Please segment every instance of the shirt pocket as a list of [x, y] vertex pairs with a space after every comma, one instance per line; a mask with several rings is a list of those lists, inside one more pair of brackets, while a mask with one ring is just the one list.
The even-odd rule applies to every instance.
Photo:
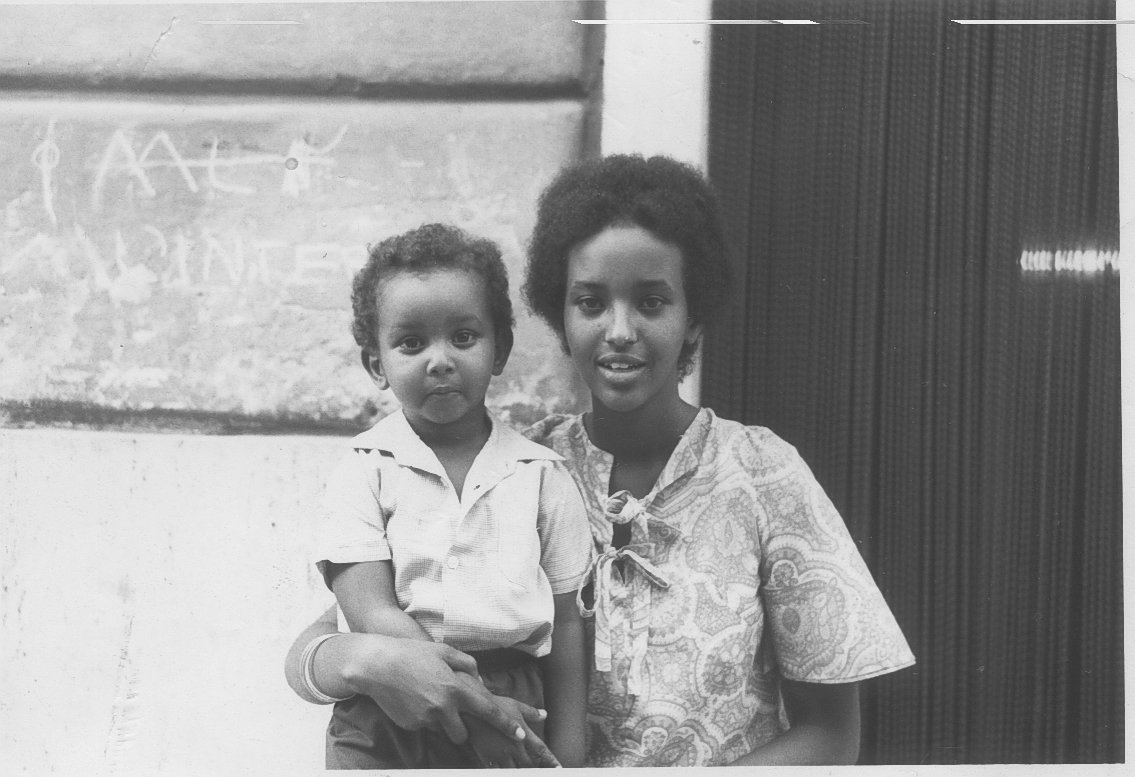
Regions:
[[541, 559], [541, 548], [538, 531], [538, 518], [540, 487], [539, 469], [535, 467], [522, 467], [520, 471], [514, 473], [497, 487], [498, 492], [494, 494], [492, 521], [496, 535], [496, 565], [500, 575], [512, 585], [524, 590], [529, 590], [537, 586]]

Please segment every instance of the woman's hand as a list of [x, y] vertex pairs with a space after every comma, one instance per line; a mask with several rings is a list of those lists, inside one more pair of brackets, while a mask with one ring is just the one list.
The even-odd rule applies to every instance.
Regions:
[[504, 735], [477, 718], [466, 718], [465, 722], [469, 732], [469, 743], [485, 768], [495, 768], [561, 767], [561, 765], [542, 740], [530, 726], [537, 724], [525, 712], [533, 708], [509, 697], [496, 696], [496, 703], [512, 717], [518, 717], [524, 720], [525, 737], [522, 743]]
[[[529, 726], [542, 720], [541, 712], [527, 705], [501, 706], [495, 696], [485, 688], [476, 675], [476, 665], [472, 657], [443, 644], [360, 633], [344, 633], [323, 643], [315, 652], [313, 674], [316, 686], [326, 694], [339, 698], [361, 693], [371, 697], [397, 725], [410, 730], [430, 729], [443, 732], [456, 744], [464, 743], [468, 732], [461, 718], [462, 713], [481, 720], [504, 735], [518, 741], [528, 736]], [[301, 633], [289, 652], [285, 664], [285, 673], [290, 685], [303, 697], [301, 656], [306, 645], [318, 635], [337, 633], [333, 606]], [[533, 741], [525, 744], [535, 763], [555, 760], [543, 742], [533, 735]]]
[[468, 743], [484, 768], [529, 768], [534, 766], [525, 749], [525, 743], [506, 736], [475, 718], [466, 718], [465, 722], [469, 733]]
[[487, 690], [476, 675], [476, 662], [470, 656], [444, 644], [366, 634], [351, 633], [330, 640], [320, 648], [316, 658], [340, 667], [343, 680], [352, 691], [370, 696], [398, 726], [410, 730], [429, 729], [442, 731], [455, 743], [460, 744], [467, 739], [467, 730], [461, 718], [462, 713], [481, 720], [515, 742], [525, 738], [530, 729], [524, 717], [537, 722], [540, 718], [539, 711], [522, 704], [510, 714], [498, 703], [500, 699]]

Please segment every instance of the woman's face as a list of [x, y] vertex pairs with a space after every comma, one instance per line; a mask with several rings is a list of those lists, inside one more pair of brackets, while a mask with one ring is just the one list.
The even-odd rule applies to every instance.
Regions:
[[695, 342], [702, 328], [690, 321], [683, 281], [683, 258], [679, 246], [660, 240], [642, 226], [613, 225], [573, 247], [568, 255], [567, 284], [564, 313], [565, 339], [576, 368], [591, 390], [593, 400], [614, 411], [627, 412], [676, 398], [679, 379], [678, 362], [684, 344]]

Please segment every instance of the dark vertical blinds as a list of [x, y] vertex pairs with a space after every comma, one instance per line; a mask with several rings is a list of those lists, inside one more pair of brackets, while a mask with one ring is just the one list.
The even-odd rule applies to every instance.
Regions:
[[866, 684], [863, 763], [1113, 762], [1123, 760], [1123, 695], [1118, 245], [1118, 154], [1114, 26], [980, 26], [953, 24], [950, 19], [1115, 19], [1111, 2], [942, 2], [717, 0], [716, 18], [860, 21], [816, 26], [717, 26], [712, 47], [709, 175], [723, 196], [739, 273], [738, 296], [728, 320], [706, 340], [702, 398], [725, 416], [769, 427], [798, 447], [842, 512], [919, 658], [919, 666]]

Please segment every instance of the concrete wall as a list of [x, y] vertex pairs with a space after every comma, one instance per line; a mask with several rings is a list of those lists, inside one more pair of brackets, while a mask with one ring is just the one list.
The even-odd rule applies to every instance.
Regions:
[[[596, 8], [569, 2], [412, 3], [141, 6], [0, 6], [0, 205], [0, 644], [0, 762], [7, 773], [305, 773], [320, 768], [326, 710], [298, 701], [282, 681], [282, 657], [294, 634], [332, 601], [310, 565], [311, 515], [330, 464], [344, 443], [335, 436], [218, 436], [188, 432], [357, 428], [393, 407], [365, 382], [347, 331], [345, 284], [366, 243], [429, 219], [452, 220], [501, 242], [516, 280], [537, 192], [561, 164], [598, 145], [592, 129], [597, 67], [594, 33], [570, 22]], [[492, 404], [517, 423], [580, 405], [582, 396], [555, 342], [539, 324], [522, 314], [511, 368], [493, 390]], [[236, 25], [257, 19], [296, 24]]]
[[6, 773], [249, 774], [310, 772], [322, 766], [321, 733], [328, 711], [301, 702], [283, 682], [282, 658], [292, 636], [331, 601], [303, 549], [312, 547], [312, 515], [321, 482], [344, 441], [329, 437], [226, 437], [59, 430], [0, 430], [0, 735], [0, 758]]
[[[366, 256], [367, 245], [428, 221], [447, 221], [499, 242], [517, 287], [537, 194], [558, 169], [590, 144], [588, 116], [597, 66], [586, 28], [571, 21], [588, 9], [564, 2], [383, 3], [156, 6], [0, 6], [0, 201], [4, 206], [0, 232], [0, 421], [22, 423], [29, 405], [40, 409], [32, 420], [78, 420], [75, 406], [137, 414], [197, 413], [338, 427], [365, 426], [393, 407], [391, 397], [375, 397], [349, 334], [349, 281]], [[519, 327], [508, 371], [494, 385], [490, 403], [518, 424], [577, 405], [570, 373], [546, 327], [529, 317], [516, 294]]]

